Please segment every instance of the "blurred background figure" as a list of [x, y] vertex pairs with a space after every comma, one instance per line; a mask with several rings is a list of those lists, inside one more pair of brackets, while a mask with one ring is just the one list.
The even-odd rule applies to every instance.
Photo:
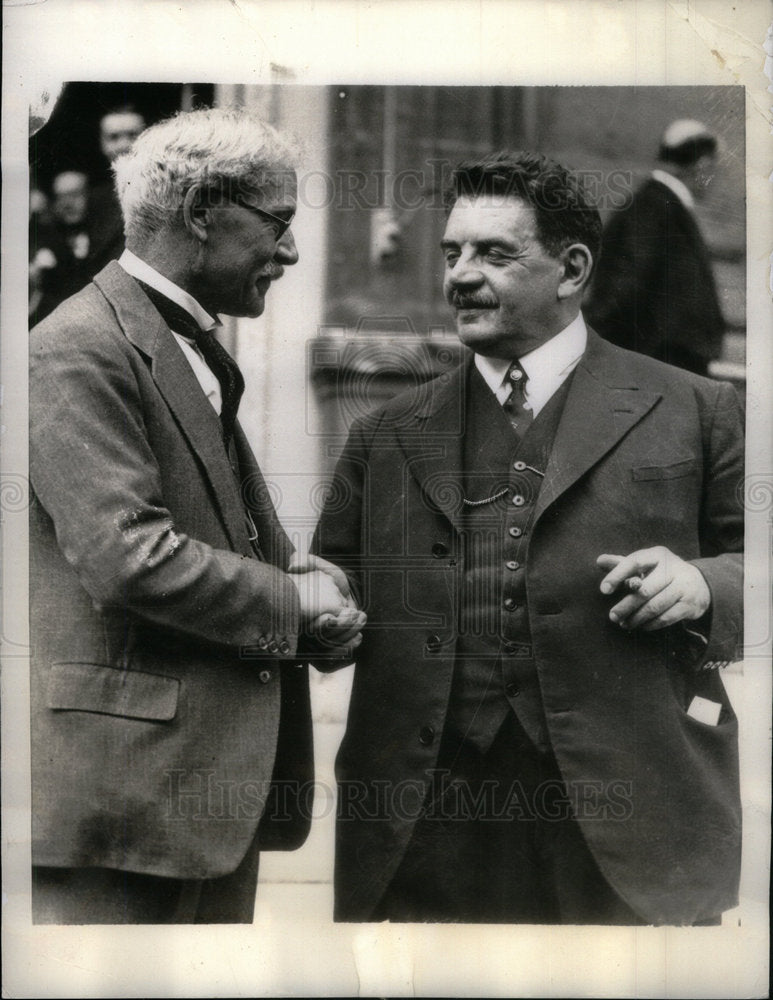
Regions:
[[29, 207], [28, 246], [28, 261], [29, 313], [30, 317], [35, 317], [43, 295], [41, 284], [41, 270], [35, 259], [38, 251], [38, 234], [41, 229], [50, 225], [51, 218], [47, 198], [44, 192], [35, 187], [30, 190]]
[[[112, 164], [119, 156], [129, 151], [137, 137], [146, 127], [145, 117], [132, 106], [124, 105], [103, 114], [98, 123], [98, 153], [96, 140], [92, 152], [94, 167], [84, 160], [84, 169], [69, 169], [56, 173], [50, 183], [50, 204], [42, 191], [34, 189], [30, 197], [30, 277], [29, 318], [32, 325], [43, 319], [66, 298], [80, 290], [109, 262], [120, 257], [125, 244], [122, 218], [113, 183]], [[100, 153], [102, 162], [96, 166]], [[75, 135], [70, 142], [77, 144]]]
[[64, 171], [54, 177], [51, 187], [50, 213], [46, 207], [45, 195], [38, 191], [30, 200], [30, 322], [37, 322], [46, 316], [62, 301], [79, 290], [91, 279], [89, 263], [90, 239], [88, 227], [88, 214], [89, 204], [88, 179], [84, 173], [77, 171]]
[[30, 192], [29, 211], [31, 232], [33, 232], [35, 226], [42, 222], [46, 222], [50, 221], [50, 215], [47, 197], [44, 192], [36, 188], [32, 188]]
[[694, 214], [696, 200], [704, 199], [716, 167], [717, 139], [700, 121], [679, 118], [664, 129], [656, 168], [623, 210], [613, 213], [603, 235], [602, 249], [586, 311], [591, 323], [602, 336], [618, 345], [703, 375], [707, 375], [709, 362], [720, 357], [725, 326], [707, 249]]
[[114, 108], [102, 117], [99, 124], [99, 142], [101, 151], [107, 162], [103, 175], [95, 180], [90, 199], [90, 229], [92, 242], [89, 278], [99, 272], [110, 260], [119, 258], [124, 248], [124, 235], [122, 218], [119, 203], [114, 189], [111, 166], [117, 158], [130, 150], [135, 140], [146, 128], [145, 119], [132, 105]]
[[100, 120], [100, 146], [103, 153], [110, 163], [131, 149], [134, 142], [146, 126], [143, 116], [130, 105], [110, 111]]

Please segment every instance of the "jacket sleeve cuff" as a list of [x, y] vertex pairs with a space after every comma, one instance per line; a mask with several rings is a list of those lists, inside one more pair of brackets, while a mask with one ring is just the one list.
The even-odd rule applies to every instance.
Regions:
[[289, 575], [274, 567], [274, 577], [270, 604], [261, 608], [256, 619], [260, 623], [254, 639], [240, 646], [240, 656], [245, 659], [261, 659], [266, 658], [288, 660], [293, 660], [297, 653], [300, 631], [300, 602], [297, 590]]
[[706, 580], [711, 594], [711, 603], [708, 611], [698, 620], [681, 622], [683, 635], [690, 648], [687, 658], [691, 667], [697, 671], [717, 669], [742, 659], [743, 617], [742, 590], [742, 556], [736, 554], [711, 558], [694, 560], [692, 564], [698, 568]]

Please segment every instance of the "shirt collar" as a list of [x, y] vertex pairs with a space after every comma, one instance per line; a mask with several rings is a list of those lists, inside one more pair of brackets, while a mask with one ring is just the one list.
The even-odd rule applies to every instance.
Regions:
[[203, 330], [209, 331], [221, 325], [219, 319], [210, 315], [191, 295], [163, 275], [128, 249], [125, 248], [118, 262], [128, 274], [155, 289], [184, 309], [190, 314]]
[[[540, 383], [550, 382], [568, 372], [579, 360], [585, 350], [587, 339], [587, 329], [581, 312], [561, 331], [539, 347], [520, 357], [519, 359], [532, 387]], [[502, 359], [475, 354], [475, 364], [490, 389], [496, 394], [501, 387], [512, 360]]]
[[651, 173], [652, 178], [669, 188], [677, 197], [687, 209], [693, 210], [695, 206], [694, 198], [692, 194], [684, 183], [676, 177], [666, 171], [655, 169]]

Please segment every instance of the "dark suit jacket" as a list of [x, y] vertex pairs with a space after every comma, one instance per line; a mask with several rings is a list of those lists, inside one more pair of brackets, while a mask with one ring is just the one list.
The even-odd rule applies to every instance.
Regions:
[[[616, 348], [591, 333], [587, 350], [574, 374], [535, 511], [525, 570], [534, 651], [550, 741], [588, 844], [607, 881], [642, 918], [655, 923], [686, 923], [735, 905], [739, 870], [740, 832], [736, 719], [716, 670], [701, 668], [737, 657], [742, 625], [742, 441], [734, 389]], [[316, 550], [346, 568], [370, 618], [358, 653], [347, 727], [337, 764], [340, 789], [336, 873], [336, 916], [343, 920], [367, 920], [401, 860], [435, 761], [447, 711], [453, 669], [459, 599], [465, 571], [461, 529], [466, 366], [397, 399], [353, 426], [318, 533]], [[682, 626], [658, 632], [625, 632], [607, 619], [614, 599], [602, 596], [596, 557], [603, 552], [622, 554], [662, 544], [702, 570], [713, 597], [708, 645], [700, 658]], [[685, 711], [696, 693], [723, 705], [718, 726], [698, 722]]]
[[636, 193], [630, 205], [612, 216], [604, 232], [601, 256], [596, 266], [591, 295], [586, 310], [590, 322], [601, 335], [618, 345], [666, 361], [676, 362], [690, 354], [704, 364], [720, 355], [724, 325], [706, 246], [693, 215], [670, 189], [658, 181], [650, 178]]
[[[299, 614], [298, 594], [284, 572], [292, 549], [269, 502], [260, 471], [240, 430], [235, 431], [243, 479], [241, 491], [223, 447], [220, 422], [167, 326], [134, 280], [114, 262], [30, 334], [31, 598], [32, 678], [33, 864], [60, 866], [103, 866], [177, 878], [215, 877], [237, 868], [256, 832], [274, 770], [282, 700], [285, 747], [295, 747], [290, 759], [277, 762], [287, 780], [311, 779], [310, 719], [306, 673], [289, 662], [295, 651]], [[304, 840], [309, 822], [284, 820], [274, 832], [289, 848]], [[265, 559], [256, 558], [249, 544], [243, 500], [250, 504]]]

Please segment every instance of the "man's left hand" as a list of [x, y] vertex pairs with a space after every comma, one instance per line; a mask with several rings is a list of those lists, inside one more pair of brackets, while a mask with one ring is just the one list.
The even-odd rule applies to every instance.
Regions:
[[682, 621], [699, 619], [710, 608], [711, 596], [706, 580], [696, 567], [661, 545], [651, 548], [638, 550], [626, 556], [603, 554], [597, 558], [597, 565], [608, 572], [600, 584], [601, 592], [608, 595], [623, 587], [628, 591], [625, 597], [611, 608], [609, 614], [610, 619], [625, 629], [640, 629], [647, 631], [662, 629]]

